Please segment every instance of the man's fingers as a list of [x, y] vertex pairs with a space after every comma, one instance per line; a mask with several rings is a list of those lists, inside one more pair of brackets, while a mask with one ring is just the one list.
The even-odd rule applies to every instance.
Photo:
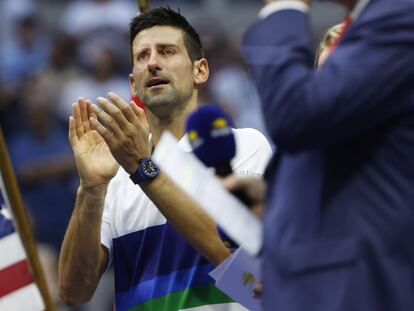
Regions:
[[76, 126], [74, 117], [72, 116], [70, 116], [69, 119], [69, 124], [68, 137], [71, 144], [72, 145], [76, 142], [78, 138], [76, 130]]
[[113, 141], [113, 134], [105, 127], [95, 118], [91, 117], [89, 120], [89, 121], [91, 125], [92, 129], [96, 130], [105, 141], [108, 145], [112, 145]]
[[86, 102], [87, 109], [88, 115], [88, 121], [89, 123], [89, 119], [92, 117], [96, 118], [96, 114], [92, 111], [92, 107], [93, 103], [89, 100], [84, 101]]
[[145, 113], [143, 109], [137, 106], [134, 101], [131, 100], [129, 103], [129, 105], [131, 109], [136, 116], [141, 121], [142, 118], [145, 117]]
[[139, 122], [147, 131], [148, 133], [149, 129], [149, 125], [144, 110], [136, 105], [134, 101], [130, 101], [129, 105], [132, 111], [137, 118], [137, 120], [135, 117], [135, 121]]
[[266, 186], [263, 180], [254, 177], [240, 176], [230, 175], [221, 181], [224, 187], [231, 192], [241, 191], [245, 192], [250, 199], [256, 203], [260, 203], [264, 201], [265, 194], [266, 190]]
[[121, 134], [121, 130], [118, 123], [115, 121], [113, 117], [104, 111], [100, 109], [95, 105], [91, 105], [91, 108], [92, 112], [96, 115], [96, 119], [92, 117], [92, 119], [99, 120], [100, 125], [104, 127], [110, 132], [114, 133], [115, 135], [119, 135]]
[[134, 113], [131, 109], [130, 105], [126, 102], [119, 96], [116, 94], [112, 92], [111, 92], [107, 94], [112, 103], [121, 111], [123, 115], [130, 123], [135, 123], [133, 122], [137, 119]]
[[84, 98], [80, 97], [78, 100], [80, 113], [82, 124], [84, 131], [85, 132], [87, 132], [91, 130], [89, 122], [87, 107], [87, 104]]
[[76, 133], [79, 139], [83, 134], [84, 136], [84, 130], [83, 125], [81, 119], [81, 115], [78, 102], [72, 104], [72, 113], [75, 123], [76, 129]]
[[252, 293], [252, 297], [256, 299], [260, 299], [262, 295], [263, 288], [262, 283], [256, 283], [253, 287]]
[[[120, 127], [124, 128], [132, 121], [131, 114], [133, 114], [132, 111], [127, 112], [125, 107], [125, 104], [118, 96], [115, 100], [115, 96], [111, 96], [111, 101], [108, 100], [102, 97], [97, 97], [97, 101], [101, 106], [105, 112], [113, 118], [115, 122], [117, 122]], [[127, 109], [130, 110], [129, 106], [127, 104]], [[129, 115], [129, 117], [126, 116]]]
[[238, 190], [243, 189], [244, 185], [241, 181], [239, 177], [236, 177], [235, 175], [231, 175], [221, 180], [222, 183], [224, 187], [230, 191]]

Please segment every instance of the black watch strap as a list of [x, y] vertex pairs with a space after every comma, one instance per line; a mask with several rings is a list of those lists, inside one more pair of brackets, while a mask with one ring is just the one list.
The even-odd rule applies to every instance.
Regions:
[[154, 163], [151, 157], [147, 157], [140, 160], [138, 168], [134, 173], [130, 175], [130, 179], [135, 183], [133, 184], [138, 184], [144, 181], [147, 181], [153, 179], [158, 176], [160, 171], [158, 166]]

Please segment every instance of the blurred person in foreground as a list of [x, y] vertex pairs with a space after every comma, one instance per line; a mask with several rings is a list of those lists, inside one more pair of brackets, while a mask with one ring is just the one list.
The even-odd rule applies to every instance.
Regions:
[[[259, 217], [262, 218], [265, 210], [265, 200], [267, 189], [266, 182], [260, 179], [255, 178], [251, 178], [247, 176], [239, 177], [233, 175], [222, 180], [223, 185], [230, 191], [244, 191], [251, 201], [250, 209]], [[315, 63], [315, 67], [320, 67], [326, 60], [335, 44], [339, 38], [345, 23], [340, 23], [329, 28], [326, 32], [316, 52]], [[252, 294], [254, 298], [259, 298], [262, 296], [263, 288], [263, 284], [259, 282], [255, 284]]]
[[324, 64], [317, 69], [313, 69], [308, 16], [308, 1], [269, 1], [261, 12], [259, 21], [248, 30], [243, 42], [243, 52], [255, 80], [262, 102], [263, 113], [268, 130], [279, 151], [272, 160], [266, 175], [268, 183], [267, 206], [264, 217], [264, 266], [263, 301], [265, 310], [398, 310], [414, 310], [414, 285], [412, 281], [414, 252], [413, 242], [414, 230], [414, 93], [414, 0], [339, 1], [352, 12], [341, 40]]
[[[184, 132], [184, 123], [187, 115], [197, 108], [199, 87], [208, 80], [209, 72], [208, 63], [204, 57], [199, 36], [182, 15], [170, 9], [158, 8], [144, 13], [133, 19], [130, 25], [130, 39], [133, 70], [129, 77], [132, 93], [144, 103], [147, 115], [132, 102], [128, 103], [113, 93], [108, 94], [109, 99], [97, 98], [102, 110], [87, 100], [81, 99], [73, 105], [73, 115], [70, 119], [69, 137], [75, 156], [80, 177], [80, 183], [74, 212], [67, 231], [61, 253], [59, 265], [60, 294], [68, 304], [79, 305], [89, 300], [95, 289], [103, 272], [110, 262], [114, 262], [116, 310], [178, 310], [192, 308], [199, 310], [245, 310], [218, 289], [208, 274], [214, 265], [221, 262], [231, 253], [220, 238], [215, 223], [151, 161], [151, 150], [158, 142], [163, 131], [168, 129], [180, 141], [179, 145], [186, 151], [190, 152], [189, 142]], [[270, 145], [261, 133], [251, 129], [234, 130], [238, 152], [232, 164], [235, 171], [261, 175], [271, 153]]]

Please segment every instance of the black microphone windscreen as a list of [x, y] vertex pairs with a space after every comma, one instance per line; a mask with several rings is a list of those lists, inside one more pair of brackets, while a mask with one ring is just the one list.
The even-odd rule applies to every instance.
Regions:
[[229, 163], [236, 153], [236, 149], [235, 138], [231, 127], [232, 123], [231, 119], [219, 106], [210, 104], [202, 106], [191, 114], [188, 118], [186, 124], [186, 131], [191, 145], [196, 156], [208, 167], [217, 167], [224, 163]]

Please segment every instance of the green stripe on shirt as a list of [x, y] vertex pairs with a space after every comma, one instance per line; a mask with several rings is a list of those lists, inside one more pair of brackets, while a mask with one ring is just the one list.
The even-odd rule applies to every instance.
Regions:
[[171, 293], [168, 295], [154, 299], [129, 309], [129, 311], [175, 311], [187, 308], [191, 308], [199, 306], [234, 302], [231, 298], [216, 288], [212, 283], [208, 285], [199, 286], [180, 291]]

